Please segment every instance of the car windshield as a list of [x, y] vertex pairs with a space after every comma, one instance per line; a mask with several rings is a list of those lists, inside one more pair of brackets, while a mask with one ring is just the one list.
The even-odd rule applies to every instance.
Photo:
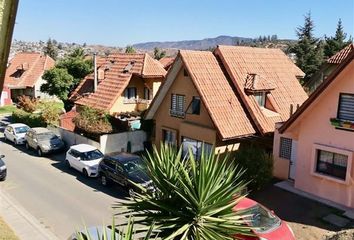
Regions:
[[17, 134], [26, 133], [28, 131], [29, 127], [25, 126], [21, 126], [23, 127], [17, 127], [16, 126], [15, 131]]
[[281, 220], [275, 215], [273, 214], [262, 206], [258, 204], [253, 207], [249, 209], [247, 213], [251, 214], [246, 219], [249, 225], [253, 228], [255, 232], [266, 232], [272, 229], [276, 228], [281, 224]]
[[96, 149], [97, 150], [94, 150], [87, 152], [82, 153], [83, 159], [84, 160], [94, 160], [99, 159], [103, 157], [103, 155], [100, 151]]
[[127, 161], [122, 165], [124, 165], [124, 169], [129, 173], [130, 173], [143, 169], [144, 167], [143, 161], [139, 158], [133, 158], [135, 159], [131, 159]]
[[36, 135], [38, 136], [38, 140], [50, 140], [58, 138], [59, 137], [54, 134], [55, 133], [49, 132], [45, 132], [47, 133], [43, 133]]

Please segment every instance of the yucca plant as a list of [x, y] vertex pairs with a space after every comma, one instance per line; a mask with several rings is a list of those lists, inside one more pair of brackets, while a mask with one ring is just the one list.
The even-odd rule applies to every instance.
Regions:
[[[77, 232], [75, 235], [75, 239], [80, 240], [132, 240], [137, 240], [135, 239], [143, 240], [149, 240], [152, 233], [153, 225], [151, 225], [149, 229], [146, 233], [144, 237], [135, 238], [134, 235], [134, 220], [130, 217], [128, 223], [124, 225], [124, 227], [120, 226], [116, 226], [115, 223], [114, 218], [113, 218], [111, 227], [112, 231], [108, 232], [106, 227], [102, 227], [102, 230], [96, 229], [96, 233], [94, 234], [90, 233], [86, 226], [83, 232]], [[122, 227], [122, 229], [119, 228]]]
[[162, 144], [159, 151], [155, 146], [152, 153], [148, 153], [144, 160], [149, 174], [157, 190], [154, 194], [137, 194], [132, 198], [115, 206], [121, 211], [125, 209], [127, 214], [132, 214], [138, 220], [135, 222], [148, 226], [155, 225], [155, 229], [161, 238], [168, 240], [174, 239], [201, 240], [217, 240], [234, 239], [235, 235], [251, 235], [249, 226], [245, 225], [244, 220], [247, 216], [245, 212], [236, 212], [231, 209], [244, 197], [243, 192], [247, 184], [239, 179], [244, 171], [229, 162], [229, 154], [222, 157], [202, 151], [201, 158], [197, 161], [191, 151], [184, 157], [182, 153], [182, 148], [178, 149]]

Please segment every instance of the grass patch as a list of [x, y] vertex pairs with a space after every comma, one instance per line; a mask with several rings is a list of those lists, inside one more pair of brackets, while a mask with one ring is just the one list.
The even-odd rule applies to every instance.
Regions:
[[0, 107], [0, 114], [11, 113], [15, 110], [16, 110], [16, 106], [12, 105], [10, 105], [6, 106]]
[[11, 228], [0, 218], [0, 240], [19, 240], [19, 239], [15, 234]]
[[63, 102], [59, 101], [61, 102], [55, 101], [42, 101], [38, 103], [37, 109], [42, 110], [47, 107], [47, 104], [49, 104], [54, 108], [60, 110], [61, 110], [65, 107], [64, 106]]

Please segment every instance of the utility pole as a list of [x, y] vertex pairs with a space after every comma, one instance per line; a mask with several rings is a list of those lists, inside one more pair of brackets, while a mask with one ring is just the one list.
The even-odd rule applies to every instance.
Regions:
[[97, 53], [94, 53], [93, 56], [94, 65], [93, 63], [94, 67], [94, 91], [92, 92], [96, 92], [98, 83], [97, 68], [97, 61], [96, 59]]

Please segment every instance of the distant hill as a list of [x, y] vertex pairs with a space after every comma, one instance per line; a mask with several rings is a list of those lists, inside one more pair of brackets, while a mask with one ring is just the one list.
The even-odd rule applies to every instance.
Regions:
[[223, 36], [217, 36], [219, 37], [211, 38], [207, 38], [200, 40], [191, 40], [177, 41], [155, 42], [150, 42], [134, 44], [133, 47], [137, 49], [151, 50], [155, 48], [155, 47], [163, 49], [181, 49], [200, 50], [209, 49], [217, 46], [218, 45], [235, 45], [240, 42], [250, 42], [254, 39], [250, 38], [239, 37]]

